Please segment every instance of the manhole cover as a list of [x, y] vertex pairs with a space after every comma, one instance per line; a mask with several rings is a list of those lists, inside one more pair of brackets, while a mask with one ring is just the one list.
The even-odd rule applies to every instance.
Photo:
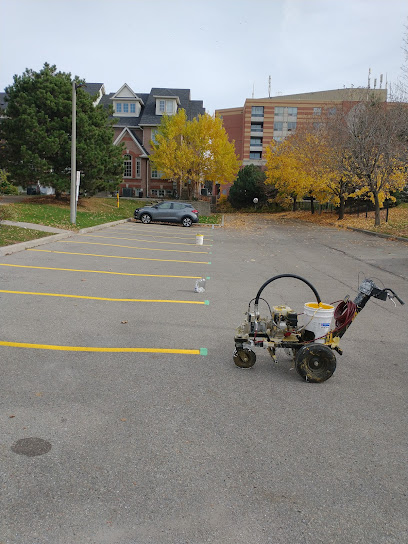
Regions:
[[11, 449], [14, 453], [31, 457], [42, 455], [49, 452], [52, 447], [50, 443], [42, 439], [33, 437], [34, 438], [29, 438], [21, 439], [14, 443]]

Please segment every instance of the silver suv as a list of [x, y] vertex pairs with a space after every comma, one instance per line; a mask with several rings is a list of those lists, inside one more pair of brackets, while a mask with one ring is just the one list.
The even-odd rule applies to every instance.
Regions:
[[198, 223], [199, 219], [199, 213], [191, 204], [180, 202], [165, 201], [152, 206], [146, 206], [135, 210], [134, 215], [135, 219], [140, 220], [144, 223], [147, 224], [153, 221], [165, 222], [180, 223], [185, 227], [189, 227], [194, 223]]

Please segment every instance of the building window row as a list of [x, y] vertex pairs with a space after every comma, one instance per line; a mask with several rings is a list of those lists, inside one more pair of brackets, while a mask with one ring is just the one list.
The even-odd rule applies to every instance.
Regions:
[[275, 118], [278, 117], [297, 117], [298, 109], [297, 107], [275, 107], [274, 112]]
[[289, 121], [285, 122], [281, 121], [275, 121], [274, 124], [274, 131], [280, 132], [285, 130], [292, 131], [296, 130], [297, 125], [297, 121]]
[[[173, 191], [169, 190], [159, 189], [151, 189], [151, 196], [160, 197], [171, 196], [173, 195]], [[171, 207], [171, 203], [169, 203], [169, 208]]]
[[263, 132], [263, 123], [251, 123], [251, 132]]
[[264, 107], [262, 106], [252, 106], [251, 115], [253, 117], [263, 117], [264, 115]]

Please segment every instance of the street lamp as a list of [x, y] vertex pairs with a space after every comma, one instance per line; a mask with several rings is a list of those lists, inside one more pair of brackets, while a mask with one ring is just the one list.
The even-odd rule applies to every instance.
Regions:
[[70, 202], [70, 221], [72, 224], [76, 224], [76, 90], [80, 87], [84, 87], [84, 84], [77, 84], [74, 80], [72, 83], [72, 126], [71, 149], [71, 179]]

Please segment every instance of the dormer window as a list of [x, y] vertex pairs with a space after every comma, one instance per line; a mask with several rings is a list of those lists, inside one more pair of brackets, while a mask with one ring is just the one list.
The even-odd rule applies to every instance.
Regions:
[[170, 115], [174, 113], [174, 111], [175, 101], [171, 100], [160, 100], [159, 103], [159, 111], [161, 114], [165, 113]]
[[145, 105], [142, 100], [132, 90], [127, 84], [124, 84], [119, 91], [112, 96], [112, 100], [114, 111], [114, 116], [119, 116], [123, 115], [127, 117], [138, 117], [141, 112], [141, 107]]
[[177, 107], [180, 103], [179, 98], [177, 97], [160, 96], [156, 96], [156, 115], [165, 115], [163, 114], [172, 115], [177, 112]]

